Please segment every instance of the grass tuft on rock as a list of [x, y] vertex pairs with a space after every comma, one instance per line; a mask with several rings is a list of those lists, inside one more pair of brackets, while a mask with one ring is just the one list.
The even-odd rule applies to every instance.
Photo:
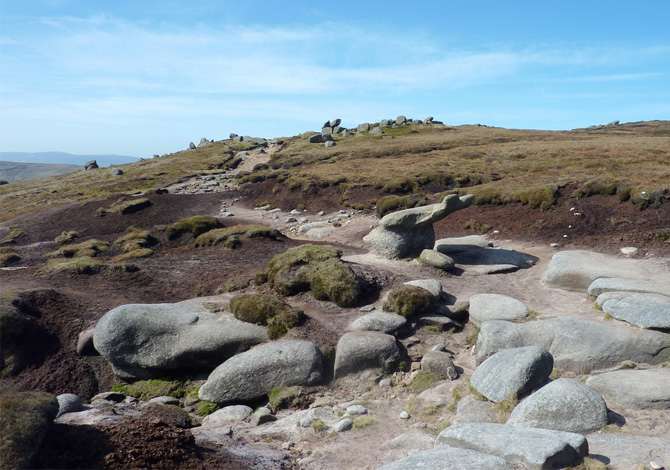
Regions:
[[165, 232], [166, 236], [170, 241], [185, 233], [191, 233], [195, 239], [202, 234], [222, 226], [220, 222], [214, 217], [206, 215], [201, 215], [183, 219], [168, 226]]
[[76, 239], [79, 238], [79, 233], [76, 231], [63, 231], [60, 235], [55, 238], [55, 242], [62, 245], [63, 244], [71, 242]]
[[88, 256], [84, 256], [68, 259], [50, 259], [42, 271], [48, 274], [63, 273], [82, 274], [91, 275], [101, 273], [105, 267], [105, 264]]
[[408, 317], [425, 313], [429, 311], [432, 301], [432, 295], [426, 290], [420, 287], [403, 285], [394, 287], [389, 294], [386, 302], [384, 306], [385, 310], [394, 312], [405, 317]]
[[170, 396], [179, 399], [184, 397], [197, 388], [188, 381], [184, 382], [178, 381], [171, 381], [156, 379], [144, 380], [131, 383], [118, 383], [112, 387], [112, 391], [124, 393], [126, 395], [134, 397], [140, 400], [147, 401], [153, 398], [164, 396]]
[[308, 273], [310, 288], [316, 298], [320, 300], [329, 300], [342, 307], [348, 307], [354, 305], [358, 299], [361, 291], [357, 276], [349, 266], [344, 264], [340, 259], [332, 258], [325, 261], [312, 264]]
[[201, 247], [208, 246], [214, 246], [222, 243], [228, 248], [237, 248], [240, 244], [239, 236], [244, 235], [249, 238], [262, 237], [276, 239], [280, 236], [280, 232], [274, 229], [261, 225], [250, 224], [252, 225], [239, 225], [223, 228], [213, 229], [197, 237], [196, 241], [196, 245]]
[[99, 208], [96, 213], [100, 218], [109, 214], [117, 214], [126, 215], [135, 213], [151, 206], [152, 202], [146, 198], [142, 198], [138, 199], [126, 200], [122, 199], [108, 208]]
[[274, 413], [280, 410], [291, 408], [306, 409], [311, 402], [308, 395], [303, 387], [297, 386], [287, 387], [282, 386], [272, 389], [268, 394], [269, 401], [267, 407]]
[[440, 379], [436, 374], [419, 370], [411, 383], [411, 391], [414, 393], [419, 393], [424, 391], [432, 387], [435, 383], [439, 381]]
[[110, 246], [107, 242], [106, 242], [93, 239], [75, 244], [70, 244], [63, 246], [53, 254], [62, 256], [66, 258], [76, 258], [84, 256], [94, 257], [104, 252], [108, 251]]
[[299, 309], [295, 309], [281, 299], [273, 295], [257, 294], [241, 294], [232, 298], [230, 304], [231, 311], [236, 318], [245, 322], [268, 326], [268, 334], [272, 339], [276, 339], [284, 335], [293, 327], [299, 324], [303, 313]]
[[0, 252], [0, 267], [6, 267], [18, 262], [22, 259], [20, 255], [13, 251], [8, 251], [4, 252]]

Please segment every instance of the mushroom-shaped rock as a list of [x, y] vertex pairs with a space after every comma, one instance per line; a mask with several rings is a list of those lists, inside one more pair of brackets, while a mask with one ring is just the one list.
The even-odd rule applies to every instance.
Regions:
[[507, 422], [507, 425], [533, 427], [578, 433], [582, 434], [601, 429], [607, 422], [607, 408], [605, 402], [599, 394], [581, 382], [567, 378], [561, 378], [546, 385], [519, 403], [512, 412]]
[[220, 316], [207, 311], [199, 301], [192, 300], [173, 304], [129, 304], [118, 307], [105, 314], [96, 325], [93, 338], [95, 349], [110, 362], [115, 372], [120, 378], [141, 379], [171, 375], [187, 372], [210, 371], [230, 357], [268, 339], [266, 328], [240, 321], [229, 315]]
[[351, 373], [371, 368], [380, 368], [386, 370], [393, 368], [400, 359], [401, 352], [395, 337], [390, 335], [376, 332], [352, 332], [342, 336], [337, 344], [334, 368], [335, 378]]
[[455, 211], [470, 206], [474, 201], [474, 195], [460, 196], [452, 194], [445, 197], [441, 203], [398, 211], [387, 215], [381, 219], [378, 227], [363, 238], [365, 242], [373, 252], [383, 257], [392, 258], [414, 257], [419, 255], [424, 249], [432, 249], [435, 242], [435, 235], [433, 224]]
[[542, 348], [534, 346], [505, 349], [493, 355], [479, 365], [471, 377], [470, 384], [473, 388], [490, 400], [498, 403], [513, 395], [520, 396], [543, 384], [549, 377], [553, 368], [553, 358], [549, 352]]
[[238, 401], [249, 401], [263, 396], [275, 387], [300, 385], [305, 386], [313, 385], [321, 380], [323, 369], [321, 352], [313, 343], [306, 341], [278, 341], [262, 345], [233, 357], [222, 364], [211, 373], [204, 385], [200, 388], [199, 395], [200, 399], [220, 404]]

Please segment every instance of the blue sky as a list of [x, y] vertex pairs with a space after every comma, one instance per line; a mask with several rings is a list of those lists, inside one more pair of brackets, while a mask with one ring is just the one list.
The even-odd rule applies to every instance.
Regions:
[[202, 137], [220, 140], [231, 132], [271, 138], [319, 129], [323, 122], [339, 116], [345, 126], [403, 115], [420, 119], [430, 115], [449, 124], [479, 123], [512, 128], [568, 129], [609, 122], [670, 119], [670, 3], [666, 0], [632, 1], [443, 1], [327, 2], [301, 1], [176, 1], [0, 0], [0, 151], [57, 151], [81, 154], [122, 154], [143, 157], [181, 150]]

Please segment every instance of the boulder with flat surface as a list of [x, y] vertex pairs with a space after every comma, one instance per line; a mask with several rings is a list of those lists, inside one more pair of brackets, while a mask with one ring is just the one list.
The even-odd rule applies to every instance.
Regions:
[[670, 409], [670, 370], [665, 368], [645, 370], [620, 370], [597, 375], [593, 375], [586, 380], [586, 385], [592, 388], [602, 396], [610, 407], [618, 409]]
[[350, 329], [358, 331], [378, 331], [383, 333], [390, 334], [403, 327], [407, 323], [407, 319], [404, 317], [395, 313], [387, 312], [372, 312], [357, 319], [350, 324]]
[[514, 466], [503, 459], [484, 453], [471, 450], [445, 446], [442, 446], [419, 452], [394, 462], [382, 466], [377, 470], [468, 470], [472, 469], [501, 470], [514, 470]]
[[395, 336], [371, 331], [346, 333], [340, 339], [336, 348], [334, 368], [335, 377], [341, 376], [371, 368], [390, 370], [401, 360], [401, 351]]
[[629, 323], [642, 328], [662, 329], [666, 330], [670, 329], [670, 297], [664, 295], [649, 293], [634, 293], [636, 294], [623, 295], [619, 298], [614, 298], [604, 301], [601, 308], [605, 312], [615, 319]]
[[578, 317], [564, 317], [525, 323], [514, 323], [497, 320], [483, 322], [476, 344], [476, 356], [479, 363], [501, 350], [510, 348], [533, 345], [547, 349], [552, 355], [557, 368], [582, 374], [601, 369], [605, 369], [627, 361], [651, 364], [660, 364], [670, 360], [670, 335], [655, 331], [638, 329], [610, 322], [597, 322]]
[[511, 297], [497, 294], [478, 294], [471, 297], [469, 309], [470, 320], [474, 325], [479, 327], [484, 321], [493, 320], [519, 320], [528, 317], [529, 313], [529, 309], [521, 302]]

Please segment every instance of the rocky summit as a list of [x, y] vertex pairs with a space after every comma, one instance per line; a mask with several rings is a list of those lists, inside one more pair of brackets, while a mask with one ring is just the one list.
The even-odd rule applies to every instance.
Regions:
[[298, 135], [271, 139], [226, 132], [227, 138], [186, 136], [179, 151], [106, 170], [89, 165], [72, 174], [0, 184], [0, 468], [150, 468], [303, 470], [380, 469], [514, 469], [577, 468], [621, 470], [670, 468], [670, 244], [667, 163], [670, 159], [670, 122], [627, 123], [566, 131], [517, 130], [475, 125], [446, 125], [430, 117], [388, 116], [369, 122], [348, 122], [344, 113]]

